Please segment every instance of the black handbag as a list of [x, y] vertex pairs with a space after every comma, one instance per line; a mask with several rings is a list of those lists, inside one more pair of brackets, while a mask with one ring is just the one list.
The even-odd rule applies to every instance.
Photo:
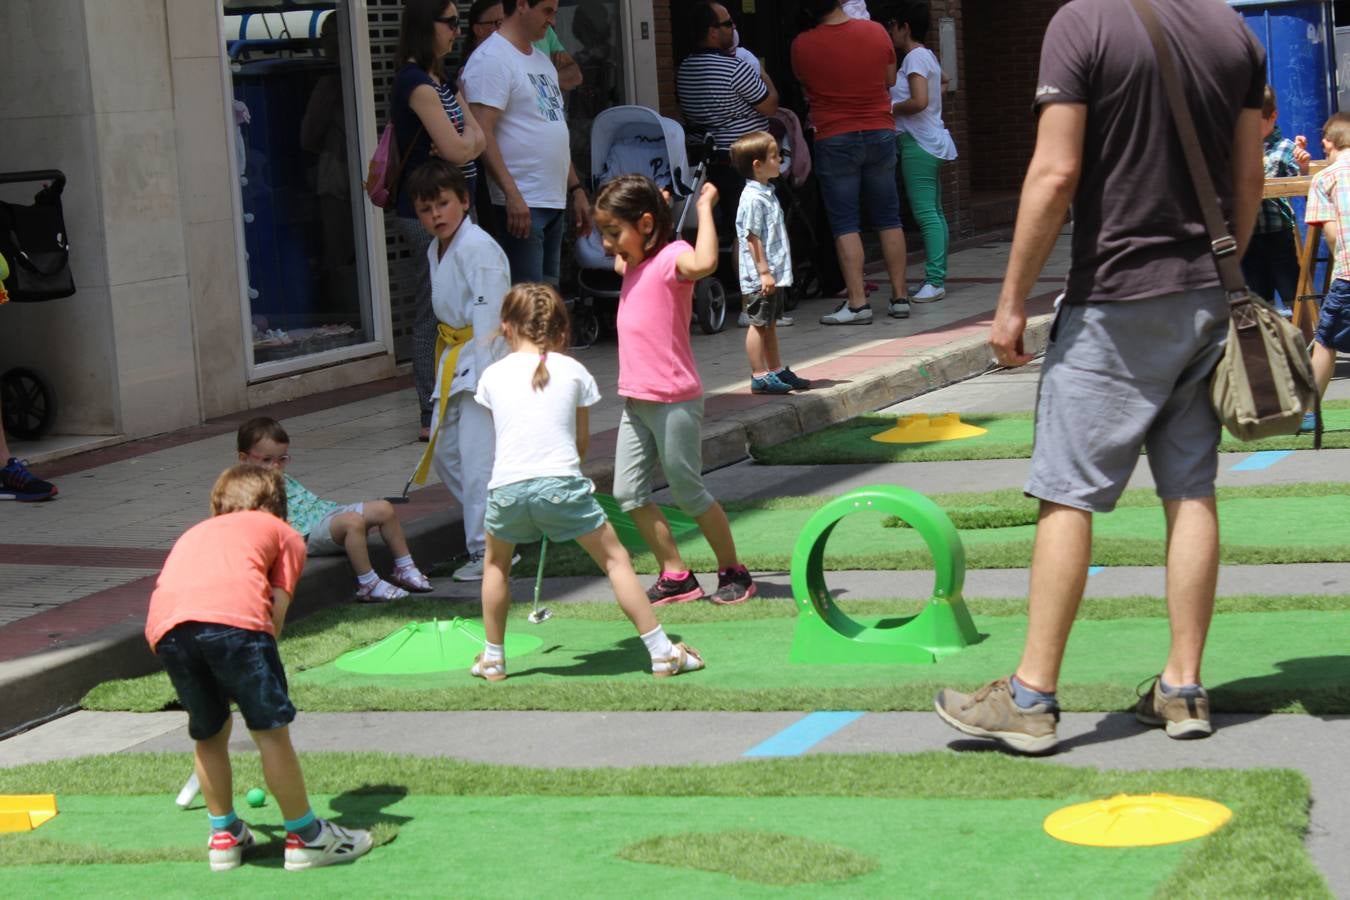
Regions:
[[51, 176], [51, 181], [37, 192], [31, 206], [0, 201], [0, 254], [8, 261], [10, 273], [4, 284], [12, 302], [37, 302], [72, 296], [76, 291], [69, 263], [69, 246], [61, 202], [65, 179], [60, 172], [20, 173], [14, 176], [0, 176], [0, 181], [40, 180], [34, 177], [21, 178], [17, 175]]

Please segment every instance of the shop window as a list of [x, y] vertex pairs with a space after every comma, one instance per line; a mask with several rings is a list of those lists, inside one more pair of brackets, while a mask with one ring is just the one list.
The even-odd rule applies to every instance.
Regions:
[[350, 4], [343, 2], [242, 2], [223, 0], [224, 36], [233, 92], [234, 148], [238, 172], [247, 277], [247, 328], [254, 367], [350, 348], [375, 341], [366, 240], [364, 195], [359, 189], [362, 176], [357, 139], [355, 73], [349, 27]]

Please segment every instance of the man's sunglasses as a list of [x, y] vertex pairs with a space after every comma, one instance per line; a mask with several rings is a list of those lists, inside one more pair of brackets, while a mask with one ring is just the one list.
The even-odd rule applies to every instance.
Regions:
[[443, 24], [452, 29], [458, 29], [460, 19], [456, 16], [446, 16], [442, 17], [438, 17], [433, 21]]
[[734, 20], [730, 18], [724, 21], [715, 23], [713, 27], [722, 28], [734, 28]]

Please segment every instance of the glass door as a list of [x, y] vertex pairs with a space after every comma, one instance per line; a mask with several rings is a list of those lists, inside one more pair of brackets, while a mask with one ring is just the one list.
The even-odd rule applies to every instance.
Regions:
[[595, 116], [605, 109], [629, 102], [626, 81], [625, 0], [563, 0], [558, 11], [557, 34], [581, 69], [583, 81], [567, 98], [567, 112], [575, 167], [580, 178], [587, 180], [590, 174], [590, 129]]
[[366, 216], [359, 151], [355, 56], [352, 45], [351, 3], [342, 0], [319, 2], [222, 0], [223, 33], [233, 95], [234, 150], [247, 278], [245, 321], [246, 342], [251, 350], [251, 376], [255, 379], [371, 353], [378, 335], [373, 312]]

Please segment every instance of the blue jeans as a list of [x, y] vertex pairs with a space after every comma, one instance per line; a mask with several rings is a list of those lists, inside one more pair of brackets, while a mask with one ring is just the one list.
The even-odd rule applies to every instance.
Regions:
[[510, 235], [506, 228], [506, 211], [504, 207], [493, 205], [503, 229], [498, 240], [508, 259], [513, 284], [524, 282], [545, 282], [557, 286], [560, 279], [560, 255], [566, 209], [531, 209], [531, 227], [529, 236], [523, 239]]
[[266, 731], [287, 725], [295, 719], [296, 711], [288, 697], [286, 675], [279, 657], [275, 640], [270, 634], [219, 624], [188, 622], [174, 627], [159, 642], [155, 648], [189, 717], [189, 736], [196, 741], [205, 740], [218, 734], [229, 718], [231, 700], [236, 701], [249, 731]]
[[1350, 282], [1339, 278], [1334, 280], [1328, 292], [1320, 304], [1320, 316], [1315, 338], [1316, 342], [1330, 349], [1342, 352], [1350, 352]]
[[861, 231], [861, 210], [865, 205], [871, 227], [878, 231], [901, 228], [898, 192], [895, 179], [896, 155], [893, 130], [870, 130], [841, 134], [816, 140], [814, 147], [814, 163], [828, 220], [834, 238]]

